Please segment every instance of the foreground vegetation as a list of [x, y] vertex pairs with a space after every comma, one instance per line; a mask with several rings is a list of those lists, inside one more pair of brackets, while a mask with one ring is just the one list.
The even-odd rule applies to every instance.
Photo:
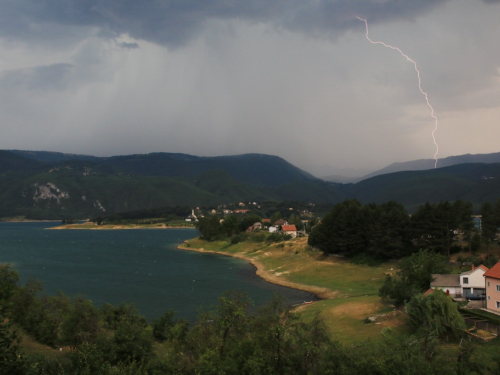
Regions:
[[[438, 325], [443, 329], [435, 332], [431, 325], [425, 332], [417, 330], [408, 335], [385, 329], [379, 340], [342, 344], [335, 336], [329, 335], [321, 315], [316, 313], [306, 319], [302, 313], [290, 311], [277, 296], [253, 315], [248, 312], [251, 303], [246, 296], [236, 292], [227, 293], [220, 298], [219, 303], [210, 310], [202, 312], [192, 327], [169, 311], [150, 325], [129, 305], [115, 307], [107, 305], [97, 310], [91, 302], [83, 298], [69, 299], [64, 296], [38, 297], [36, 283], [31, 282], [24, 286], [17, 285], [17, 273], [5, 265], [1, 267], [0, 369], [2, 373], [17, 374], [351, 374], [457, 374], [492, 373], [498, 369], [497, 364], [468, 338], [451, 347], [439, 347], [437, 337], [445, 337], [452, 342], [459, 342], [445, 324]], [[30, 336], [49, 345], [43, 350], [36, 346]], [[63, 351], [49, 350], [50, 346], [57, 348], [62, 346]], [[20, 346], [16, 340], [23, 338]], [[376, 325], [363, 323], [366, 327]]]

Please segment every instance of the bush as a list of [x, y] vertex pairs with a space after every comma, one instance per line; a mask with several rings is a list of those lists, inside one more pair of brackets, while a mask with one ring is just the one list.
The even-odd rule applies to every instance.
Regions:
[[283, 237], [281, 233], [275, 232], [273, 233], [272, 233], [266, 238], [266, 242], [272, 243], [275, 242], [279, 242], [283, 241]]
[[370, 255], [365, 253], [361, 253], [356, 255], [351, 258], [351, 263], [359, 265], [378, 266], [382, 263], [381, 260], [377, 259]]
[[246, 240], [248, 236], [244, 233], [239, 233], [241, 234], [233, 235], [230, 240], [231, 244], [236, 244], [238, 243]]

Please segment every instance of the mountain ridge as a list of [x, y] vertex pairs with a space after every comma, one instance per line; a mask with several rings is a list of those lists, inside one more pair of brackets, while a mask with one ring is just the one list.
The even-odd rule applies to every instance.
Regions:
[[90, 159], [85, 156], [70, 156], [41, 154], [37, 157], [58, 161], [50, 163], [32, 159], [38, 155], [30, 153], [31, 159], [5, 151], [0, 151], [0, 217], [20, 215], [38, 219], [80, 218], [136, 210], [177, 206], [214, 206], [222, 204], [255, 201], [294, 201], [335, 204], [347, 199], [357, 199], [364, 203], [380, 203], [392, 200], [400, 201], [411, 213], [422, 203], [461, 199], [470, 201], [477, 207], [485, 201], [495, 202], [500, 196], [500, 163], [476, 163], [458, 164], [440, 168], [416, 171], [403, 171], [378, 175], [353, 184], [341, 184], [323, 181], [311, 176], [279, 157], [269, 155], [255, 154], [204, 158], [185, 154], [152, 153]]

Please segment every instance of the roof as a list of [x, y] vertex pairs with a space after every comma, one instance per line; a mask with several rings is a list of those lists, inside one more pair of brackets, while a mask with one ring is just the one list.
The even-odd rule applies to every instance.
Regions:
[[434, 290], [434, 289], [431, 288], [429, 289], [424, 293], [423, 292], [423, 296], [425, 296], [435, 291]]
[[282, 225], [282, 231], [297, 231], [296, 227], [294, 226], [296, 225]]
[[287, 221], [283, 219], [280, 219], [276, 221], [275, 220], [274, 225], [283, 225], [287, 223]]
[[469, 275], [479, 270], [482, 270], [483, 273], [488, 271], [489, 270], [486, 266], [482, 265], [481, 265], [477, 267], [472, 266], [472, 269], [468, 271], [463, 272], [459, 275]]
[[262, 219], [263, 224], [265, 222], [270, 223], [271, 220], [268, 218], [266, 219]]
[[431, 287], [460, 287], [460, 275], [458, 274], [432, 274], [433, 279], [434, 279], [430, 284]]
[[482, 276], [486, 277], [490, 277], [493, 278], [500, 279], [500, 262], [497, 263]]

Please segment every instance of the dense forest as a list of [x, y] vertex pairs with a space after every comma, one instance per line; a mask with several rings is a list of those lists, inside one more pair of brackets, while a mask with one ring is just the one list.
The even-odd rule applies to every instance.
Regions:
[[[423, 249], [449, 256], [452, 252], [456, 252], [466, 248], [471, 254], [477, 250], [483, 241], [489, 250], [489, 244], [496, 238], [497, 230], [500, 225], [500, 198], [495, 205], [485, 202], [480, 209], [481, 219], [475, 225], [472, 203], [463, 201], [432, 203], [421, 205], [411, 217], [403, 206], [396, 202], [389, 202], [378, 205], [374, 203], [365, 205], [356, 200], [347, 200], [334, 206], [331, 212], [324, 217], [319, 225], [315, 226], [309, 237], [309, 244], [329, 254], [339, 254], [350, 257], [363, 255], [380, 259], [397, 259]], [[495, 263], [495, 259], [489, 259], [489, 266]]]

